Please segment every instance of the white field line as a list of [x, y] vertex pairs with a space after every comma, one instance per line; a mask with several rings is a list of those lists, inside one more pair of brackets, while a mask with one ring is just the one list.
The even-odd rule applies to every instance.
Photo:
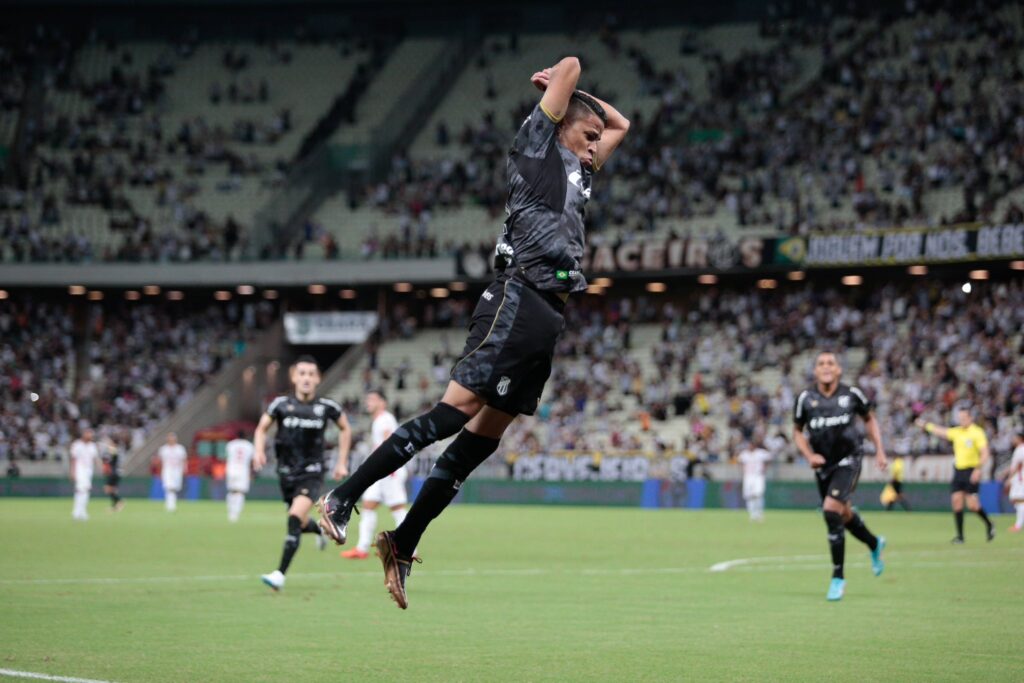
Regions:
[[4, 669], [0, 669], [0, 676], [15, 678], [20, 678], [69, 683], [110, 683], [112, 682], [93, 679], [89, 679], [74, 677], [57, 676], [32, 672]]
[[[491, 568], [484, 569], [468, 568], [461, 569], [423, 570], [424, 574], [445, 577], [537, 576], [552, 575], [603, 576], [662, 575], [726, 571], [733, 568], [762, 571], [801, 569], [818, 569], [824, 564], [828, 564], [826, 553], [814, 555], [766, 556], [735, 559], [717, 563], [710, 567], [700, 566], [603, 568], [576, 569], [553, 567]], [[170, 576], [0, 579], [0, 586], [37, 585], [115, 585], [204, 582], [254, 581], [260, 579], [259, 575], [233, 574], [229, 575], [192, 575]], [[927, 562], [899, 562], [897, 566], [991, 566], [995, 563], [974, 558], [958, 557], [948, 551], [924, 551], [902, 552], [888, 552], [885, 557], [945, 557], [943, 561]], [[288, 577], [303, 579], [323, 579], [357, 577], [380, 577], [381, 570], [293, 573]], [[1024, 552], [1024, 548], [1007, 548], [999, 550], [1016, 556]], [[851, 566], [858, 566], [864, 562], [856, 561], [846, 563]]]

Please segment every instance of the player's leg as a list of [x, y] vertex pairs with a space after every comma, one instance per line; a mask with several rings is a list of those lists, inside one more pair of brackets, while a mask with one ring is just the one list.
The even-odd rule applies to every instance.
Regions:
[[988, 541], [992, 541], [995, 535], [995, 530], [994, 526], [981, 505], [978, 494], [975, 491], [967, 495], [966, 500], [968, 508], [982, 519], [986, 527], [986, 536]]
[[1011, 528], [1011, 530], [1016, 532], [1024, 529], [1024, 498], [1013, 497], [1012, 502], [1016, 511], [1016, 516], [1015, 523]]
[[87, 507], [89, 495], [89, 488], [83, 483], [76, 480], [73, 502], [73, 508], [72, 515], [73, 519], [83, 521], [88, 519]]
[[951, 506], [954, 516], [956, 528], [956, 535], [952, 541], [954, 543], [964, 543], [963, 524], [964, 491], [954, 490], [951, 495]]
[[346, 527], [354, 504], [370, 485], [404, 466], [416, 453], [432, 443], [446, 439], [455, 434], [484, 406], [483, 399], [454, 381], [450, 381], [442, 400], [429, 412], [403, 424], [390, 435], [349, 478], [321, 500], [321, 525], [326, 533], [340, 543], [345, 543]]
[[286, 539], [282, 551], [282, 557], [278, 569], [282, 574], [286, 574], [292, 560], [300, 545], [303, 529], [309, 520], [309, 514], [314, 501], [306, 495], [299, 494], [293, 498], [288, 511]]
[[823, 504], [823, 514], [827, 529], [827, 535], [832, 563], [832, 578], [844, 580], [845, 551], [845, 535], [844, 514], [847, 505], [843, 502], [827, 495]]

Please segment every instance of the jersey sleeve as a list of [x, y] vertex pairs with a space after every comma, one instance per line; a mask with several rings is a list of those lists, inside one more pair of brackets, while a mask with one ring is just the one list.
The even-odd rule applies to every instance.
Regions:
[[988, 440], [984, 430], [979, 427], [977, 430], [977, 441], [976, 446], [979, 450], [988, 447]]
[[325, 406], [327, 418], [332, 422], [337, 422], [340, 418], [344, 411], [338, 403], [330, 399], [321, 399], [321, 404]]
[[854, 408], [856, 413], [865, 418], [874, 408], [874, 405], [867, 397], [862, 390], [857, 387], [850, 387], [850, 392], [854, 399]]
[[524, 122], [514, 138], [513, 145], [514, 151], [522, 155], [533, 158], [545, 158], [553, 149], [556, 141], [557, 121], [544, 109], [542, 104], [538, 103], [529, 116]]
[[280, 418], [280, 412], [283, 408], [287, 400], [283, 395], [274, 399], [267, 408], [266, 413], [267, 415], [276, 420]]
[[798, 396], [794, 404], [793, 419], [795, 425], [802, 429], [808, 421], [806, 411], [807, 392], [803, 391]]

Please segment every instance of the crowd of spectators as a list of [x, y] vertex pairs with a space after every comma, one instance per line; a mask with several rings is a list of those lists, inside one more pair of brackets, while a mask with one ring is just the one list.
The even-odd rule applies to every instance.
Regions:
[[198, 389], [228, 361], [242, 353], [248, 340], [272, 321], [276, 311], [270, 302], [219, 305], [197, 310], [156, 303], [92, 304], [83, 307], [26, 300], [4, 303], [0, 317], [0, 458], [30, 460], [65, 457], [70, 443], [87, 425], [97, 429], [100, 437], [124, 447], [137, 447], [145, 437], [147, 430], [190, 400]]
[[[558, 343], [552, 374], [536, 416], [517, 419], [504, 438], [498, 456], [564, 451], [681, 454], [700, 462], [731, 460], [744, 442], [764, 443], [782, 461], [798, 458], [791, 442], [793, 406], [798, 393], [811, 384], [815, 350], [837, 350], [844, 367], [843, 381], [859, 385], [875, 405], [889, 454], [912, 455], [949, 452], [949, 445], [912, 426], [917, 417], [952, 425], [956, 406], [969, 405], [985, 428], [997, 457], [1009, 454], [1011, 434], [1024, 425], [1024, 280], [976, 284], [972, 292], [933, 281], [839, 290], [802, 285], [780, 290], [703, 289], [683, 295], [605, 296], [581, 298], [566, 310], [566, 329]], [[382, 386], [395, 391], [416, 387], [423, 399], [419, 405], [393, 405], [405, 418], [424, 410], [443, 392], [472, 304], [455, 300], [436, 305], [431, 316], [417, 321], [400, 310], [384, 329], [385, 335], [410, 336], [420, 327], [452, 328], [432, 354], [431, 371], [412, 375], [408, 359], [394, 367], [380, 367], [374, 360], [364, 372], [362, 387]], [[349, 397], [356, 415], [359, 397]]]

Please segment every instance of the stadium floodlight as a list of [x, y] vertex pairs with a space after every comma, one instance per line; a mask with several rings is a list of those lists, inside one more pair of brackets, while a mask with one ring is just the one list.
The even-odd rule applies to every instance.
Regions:
[[342, 289], [339, 293], [340, 298], [349, 300], [357, 298], [357, 292], [352, 289]]
[[803, 271], [791, 271], [787, 273], [787, 279], [791, 281], [802, 281], [806, 279], [806, 273]]
[[607, 288], [613, 286], [613, 280], [609, 278], [605, 277], [593, 279], [592, 284], [602, 288]]
[[605, 293], [605, 288], [597, 284], [591, 284], [587, 286], [586, 292], [589, 294], [602, 295]]
[[662, 293], [667, 291], [667, 285], [662, 282], [651, 282], [646, 285], [646, 291], [653, 293]]
[[307, 291], [311, 294], [316, 295], [322, 295], [326, 293], [327, 289], [325, 285], [319, 284], [312, 284], [307, 287]]
[[437, 287], [430, 290], [430, 296], [436, 298], [447, 298], [450, 293], [448, 289], [443, 287]]
[[263, 297], [268, 300], [273, 300], [278, 298], [279, 294], [277, 290], [269, 289], [263, 292]]
[[849, 286], [860, 286], [863, 282], [863, 278], [858, 275], [847, 275], [842, 278], [842, 284]]
[[449, 289], [456, 292], [467, 291], [468, 287], [467, 283], [459, 281], [449, 283]]
[[69, 295], [76, 296], [86, 295], [86, 287], [79, 285], [70, 285], [68, 288]]
[[248, 285], [237, 285], [236, 290], [237, 294], [245, 296], [254, 294], [255, 290], [254, 286]]
[[5, 290], [0, 290], [0, 300], [5, 300], [9, 297], [9, 293]]
[[217, 290], [214, 294], [214, 298], [219, 301], [226, 301], [230, 300], [232, 296], [230, 291], [224, 290]]
[[173, 301], [179, 301], [184, 299], [184, 292], [177, 290], [171, 290], [166, 293], [166, 299]]
[[718, 279], [717, 275], [713, 274], [702, 274], [697, 277], [698, 283], [705, 285], [713, 285], [717, 283]]
[[407, 293], [413, 291], [413, 284], [406, 282], [398, 282], [393, 285], [393, 291], [401, 293]]
[[929, 271], [927, 266], [922, 264], [909, 266], [907, 269], [908, 274], [912, 275], [919, 276], [927, 275]]
[[1019, 271], [1024, 270], [1024, 260], [1017, 260], [1010, 262], [1010, 268], [1014, 270], [1018, 270]]
[[979, 269], [970, 271], [969, 276], [970, 280], [985, 280], [989, 279], [989, 270]]
[[141, 299], [141, 293], [136, 290], [128, 290], [124, 292], [124, 299], [131, 301], [136, 301]]
[[104, 292], [97, 290], [92, 290], [88, 292], [87, 298], [91, 301], [98, 301], [103, 300], [104, 296]]
[[774, 279], [766, 278], [758, 280], [757, 285], [758, 289], [775, 289], [778, 285], [778, 281]]
[[160, 286], [154, 285], [147, 285], [143, 287], [143, 292], [148, 296], [155, 296], [160, 294], [161, 290]]
[[965, 282], [962, 286], [961, 288], [962, 292], [966, 294], [970, 294], [972, 290], [972, 286], [970, 282]]

